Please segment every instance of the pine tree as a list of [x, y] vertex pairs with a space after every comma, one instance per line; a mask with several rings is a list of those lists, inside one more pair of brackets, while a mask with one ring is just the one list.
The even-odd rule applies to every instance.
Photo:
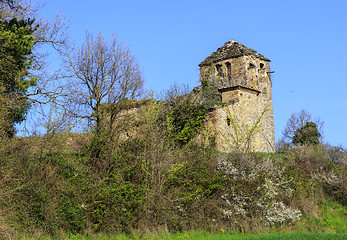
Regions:
[[7, 136], [13, 136], [15, 132], [14, 125], [24, 120], [26, 112], [27, 112], [30, 106], [30, 102], [24, 97], [29, 87], [36, 85], [36, 80], [32, 77], [28, 77], [28, 71], [32, 65], [32, 50], [34, 43], [34, 38], [33, 34], [37, 28], [34, 25], [34, 20], [18, 20], [15, 18], [8, 20], [1, 20], [0, 23], [0, 108], [2, 120], [0, 123], [0, 129], [4, 131]]
[[318, 132], [317, 125], [313, 122], [307, 122], [303, 127], [297, 130], [296, 131], [294, 136], [292, 142], [294, 145], [301, 144], [317, 144], [319, 143], [319, 139], [321, 136], [322, 135]]

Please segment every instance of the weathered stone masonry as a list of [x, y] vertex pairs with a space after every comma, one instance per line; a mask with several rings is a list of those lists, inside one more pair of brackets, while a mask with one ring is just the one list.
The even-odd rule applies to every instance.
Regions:
[[218, 107], [209, 113], [207, 121], [209, 126], [211, 127], [216, 135], [217, 150], [227, 152], [233, 149], [232, 129], [227, 120], [230, 113], [238, 119], [238, 124], [243, 127], [239, 129], [239, 134], [245, 134], [246, 129], [250, 130], [259, 117], [261, 117], [258, 130], [252, 138], [251, 143], [251, 150], [257, 152], [275, 152], [275, 142], [271, 84], [270, 60], [245, 46], [235, 41], [229, 41], [199, 64], [201, 80], [209, 74], [209, 78], [218, 89], [222, 96], [222, 102], [227, 104], [222, 107]]
[[[209, 131], [214, 133], [216, 140], [216, 147], [218, 151], [225, 152], [231, 152], [235, 147], [235, 142], [233, 138], [234, 131], [230, 121], [230, 115], [237, 119], [238, 131], [238, 136], [246, 136], [248, 132], [260, 118], [257, 130], [251, 139], [248, 150], [256, 152], [275, 152], [275, 143], [271, 85], [271, 74], [269, 64], [270, 60], [239, 43], [234, 41], [230, 41], [209, 56], [199, 65], [200, 71], [201, 82], [208, 81], [219, 90], [213, 94], [220, 96], [224, 105], [220, 106], [215, 106], [208, 114], [206, 121]], [[124, 109], [119, 110], [113, 129], [117, 132], [118, 140], [124, 141], [132, 136], [141, 135], [141, 127], [144, 121], [144, 113], [148, 111], [150, 104], [144, 103], [136, 103], [129, 102]], [[197, 86], [192, 93], [201, 104], [205, 101], [202, 95], [203, 86]], [[109, 112], [107, 105], [105, 105], [105, 111]], [[148, 103], [156, 104], [152, 100]], [[197, 136], [197, 140], [202, 139]], [[204, 134], [203, 130], [200, 136]]]

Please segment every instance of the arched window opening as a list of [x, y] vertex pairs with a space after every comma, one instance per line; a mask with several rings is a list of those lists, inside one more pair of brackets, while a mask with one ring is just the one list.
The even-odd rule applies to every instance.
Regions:
[[231, 66], [230, 62], [226, 62], [227, 71], [227, 75], [229, 82], [231, 79]]
[[223, 77], [224, 75], [222, 69], [222, 65], [220, 64], [216, 64], [216, 68], [217, 74], [219, 77]]

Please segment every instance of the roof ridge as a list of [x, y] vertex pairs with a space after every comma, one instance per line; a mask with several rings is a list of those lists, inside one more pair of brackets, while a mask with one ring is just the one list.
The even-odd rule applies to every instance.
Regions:
[[199, 65], [200, 67], [206, 65], [211, 65], [209, 64], [217, 62], [231, 58], [235, 58], [248, 55], [252, 55], [256, 57], [266, 61], [270, 61], [269, 59], [262, 55], [258, 53], [254, 50], [249, 48], [242, 44], [234, 40], [232, 40], [227, 42], [221, 47], [220, 47], [202, 62]]

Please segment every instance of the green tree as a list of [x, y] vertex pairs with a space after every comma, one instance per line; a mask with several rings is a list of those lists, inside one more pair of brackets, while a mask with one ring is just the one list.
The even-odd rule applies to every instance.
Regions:
[[319, 143], [319, 139], [321, 136], [317, 128], [317, 125], [313, 122], [307, 122], [303, 127], [297, 130], [296, 131], [294, 136], [292, 142], [294, 145], [301, 144], [317, 144]]
[[1, 128], [7, 136], [13, 136], [15, 132], [14, 125], [24, 120], [26, 112], [27, 112], [30, 106], [30, 102], [25, 97], [29, 87], [36, 85], [36, 79], [29, 76], [28, 71], [32, 65], [32, 50], [34, 43], [34, 38], [33, 34], [37, 28], [34, 24], [34, 20], [18, 20], [15, 18], [8, 20], [1, 20], [0, 23], [0, 100], [2, 115]]
[[47, 61], [47, 57], [56, 50], [61, 47], [67, 38], [66, 31], [68, 27], [65, 23], [65, 18], [58, 14], [52, 23], [45, 18], [39, 17], [38, 12], [41, 8], [40, 4], [32, 0], [0, 0], [0, 137], [5, 133], [8, 136], [13, 136], [15, 130], [14, 126], [24, 120], [25, 115], [30, 113], [29, 108], [37, 112], [38, 108], [42, 108], [42, 104], [48, 104], [52, 103], [57, 106], [57, 100], [62, 93], [62, 86], [57, 77], [57, 71], [48, 70], [49, 65]]
[[315, 123], [317, 129], [322, 136], [323, 130], [324, 121], [321, 121], [318, 117], [318, 119], [313, 120], [311, 114], [307, 111], [303, 109], [301, 111], [297, 113], [293, 113], [288, 120], [285, 128], [283, 132], [283, 137], [278, 143], [278, 147], [281, 148], [290, 148], [293, 143], [294, 136], [296, 135], [299, 129], [303, 129], [305, 125], [309, 122], [311, 122]]

